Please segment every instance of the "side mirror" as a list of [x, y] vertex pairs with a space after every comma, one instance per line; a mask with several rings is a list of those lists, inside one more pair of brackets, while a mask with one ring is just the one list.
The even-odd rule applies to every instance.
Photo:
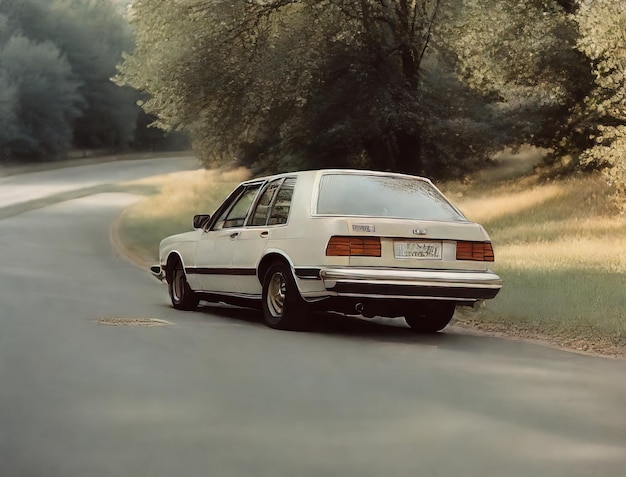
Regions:
[[206, 224], [207, 224], [211, 217], [210, 215], [206, 214], [198, 214], [200, 215], [195, 215], [193, 218], [193, 228], [196, 229], [204, 228]]

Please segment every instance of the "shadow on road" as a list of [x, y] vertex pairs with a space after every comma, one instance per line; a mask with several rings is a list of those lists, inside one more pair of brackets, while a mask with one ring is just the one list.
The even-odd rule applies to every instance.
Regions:
[[[419, 343], [431, 345], [461, 346], [466, 347], [476, 345], [488, 338], [464, 333], [461, 329], [452, 326], [439, 333], [418, 334], [409, 329], [402, 318], [376, 318], [368, 319], [329, 312], [314, 312], [311, 317], [311, 324], [304, 333], [342, 337], [350, 339], [362, 339], [382, 342]], [[262, 326], [262, 312], [259, 310], [222, 305], [207, 304], [199, 308], [199, 312], [222, 319]]]

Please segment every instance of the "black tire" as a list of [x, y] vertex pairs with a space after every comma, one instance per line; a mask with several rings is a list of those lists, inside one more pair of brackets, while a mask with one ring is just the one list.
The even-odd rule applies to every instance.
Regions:
[[405, 320], [412, 330], [419, 333], [433, 333], [443, 330], [449, 324], [453, 317], [455, 310], [455, 304], [446, 302], [438, 303], [416, 303], [415, 309], [406, 313]]
[[302, 299], [289, 266], [283, 262], [275, 262], [269, 268], [264, 277], [262, 293], [262, 299], [263, 319], [270, 328], [296, 331], [305, 329], [308, 321], [308, 310], [306, 302]]
[[188, 311], [195, 310], [199, 303], [199, 298], [195, 292], [190, 287], [186, 279], [186, 276], [181, 263], [180, 260], [176, 260], [168, 282], [168, 291], [172, 305], [175, 309]]

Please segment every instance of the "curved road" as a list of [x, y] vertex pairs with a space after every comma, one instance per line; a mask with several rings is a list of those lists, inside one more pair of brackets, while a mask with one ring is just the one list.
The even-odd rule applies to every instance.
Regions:
[[[455, 329], [435, 336], [417, 337], [403, 327], [386, 327], [364, 321], [320, 315], [315, 331], [304, 333], [277, 332], [262, 326], [256, 312], [232, 308], [206, 307], [195, 313], [176, 312], [168, 306], [166, 289], [144, 271], [118, 257], [110, 245], [109, 231], [117, 215], [137, 197], [124, 193], [101, 193], [60, 201], [69, 191], [194, 166], [193, 161], [160, 159], [105, 164], [0, 178], [0, 477], [147, 476], [358, 476], [509, 476], [626, 476], [626, 361], [580, 355], [520, 342], [466, 335]], [[167, 320], [168, 326], [112, 326], [105, 324], [140, 323], [142, 319]], [[42, 201], [52, 193], [55, 203], [44, 207]]]

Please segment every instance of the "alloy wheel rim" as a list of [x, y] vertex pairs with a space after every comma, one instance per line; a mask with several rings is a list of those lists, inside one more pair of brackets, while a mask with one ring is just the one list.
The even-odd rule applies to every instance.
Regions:
[[181, 269], [177, 268], [175, 271], [173, 282], [173, 297], [176, 302], [180, 302], [182, 298], [182, 294], [184, 285], [184, 275]]
[[284, 276], [281, 272], [276, 272], [272, 277], [269, 284], [267, 296], [267, 304], [271, 315], [275, 318], [280, 318], [283, 316], [284, 310], [286, 291], [286, 282]]

